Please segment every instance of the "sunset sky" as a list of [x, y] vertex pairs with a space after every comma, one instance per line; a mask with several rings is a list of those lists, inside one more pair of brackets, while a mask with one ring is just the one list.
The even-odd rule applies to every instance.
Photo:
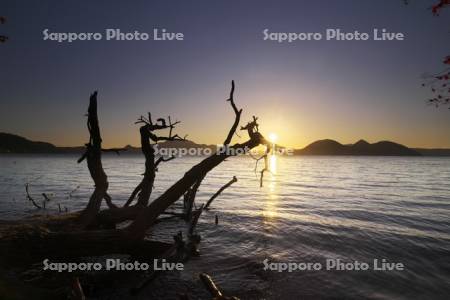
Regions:
[[[0, 34], [8, 35], [10, 40], [0, 45], [0, 131], [18, 134], [34, 140], [42, 140], [65, 146], [82, 145], [87, 139], [85, 116], [90, 93], [98, 89], [100, 123], [105, 146], [139, 145], [138, 127], [133, 124], [137, 117], [150, 111], [154, 117], [170, 115], [181, 122], [177, 132], [199, 143], [221, 143], [233, 121], [233, 113], [227, 102], [231, 79], [236, 81], [235, 103], [244, 109], [242, 123], [257, 115], [260, 119], [260, 129], [264, 134], [277, 133], [280, 144], [293, 147], [303, 147], [318, 139], [330, 138], [347, 144], [363, 138], [371, 142], [390, 140], [414, 147], [450, 147], [450, 110], [443, 108], [436, 109], [425, 104], [431, 93], [420, 85], [422, 73], [441, 71], [443, 58], [450, 53], [450, 9], [435, 18], [429, 8], [434, 1], [412, 1], [408, 6], [401, 0], [369, 1], [150, 1], [85, 1], [6, 1], [0, 3], [0, 15], [7, 17], [7, 23], [0, 26]], [[323, 32], [328, 28], [340, 28], [344, 31], [372, 32], [374, 27], [404, 33], [406, 41], [302, 41], [289, 44], [263, 40], [262, 31], [267, 28], [274, 32]], [[71, 43], [44, 41], [42, 31], [47, 28], [52, 32], [103, 32], [107, 28], [119, 28], [123, 31], [152, 32], [154, 27], [184, 33], [185, 41], [78, 41]]]

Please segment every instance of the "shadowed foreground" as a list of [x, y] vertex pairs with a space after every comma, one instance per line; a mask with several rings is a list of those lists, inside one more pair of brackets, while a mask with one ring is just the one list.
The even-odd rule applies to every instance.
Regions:
[[[238, 127], [242, 110], [237, 108], [234, 101], [234, 83], [233, 81], [230, 96], [228, 100], [235, 114], [235, 119], [224, 141], [224, 147], [195, 165], [150, 204], [149, 201], [153, 188], [158, 165], [174, 158], [172, 157], [156, 157], [152, 142], [185, 140], [173, 132], [179, 121], [172, 122], [171, 118], [159, 118], [154, 122], [151, 115], [140, 117], [136, 123], [141, 125], [140, 132], [142, 152], [145, 158], [145, 170], [142, 180], [134, 189], [123, 207], [117, 207], [108, 193], [108, 177], [103, 168], [101, 156], [103, 152], [114, 152], [119, 153], [125, 149], [103, 149], [97, 110], [97, 92], [91, 94], [87, 117], [87, 126], [90, 137], [84, 153], [78, 162], [86, 160], [95, 188], [84, 210], [78, 212], [62, 214], [48, 217], [38, 217], [21, 220], [0, 222], [0, 251], [3, 281], [8, 283], [6, 288], [0, 290], [6, 297], [19, 299], [32, 294], [34, 298], [63, 297], [70, 293], [76, 299], [83, 299], [83, 288], [78, 277], [84, 274], [59, 274], [52, 285], [42, 281], [42, 261], [47, 258], [53, 261], [71, 262], [94, 257], [124, 255], [132, 259], [149, 261], [155, 258], [164, 258], [168, 260], [185, 262], [193, 255], [198, 255], [197, 247], [201, 238], [195, 231], [195, 227], [205, 205], [195, 206], [196, 193], [206, 175], [227, 158], [239, 152], [244, 153], [260, 145], [265, 145], [270, 152], [270, 146], [259, 132], [256, 117], [240, 129], [247, 132], [249, 139], [243, 143], [231, 145], [231, 141]], [[165, 221], [168, 217], [162, 217], [170, 206], [181, 198], [183, 202], [183, 210], [179, 213], [172, 213], [168, 218], [177, 217], [186, 221], [185, 238], [181, 230], [174, 238], [174, 244], [152, 240], [148, 233], [151, 228], [158, 223]], [[207, 275], [202, 275], [202, 281], [215, 299], [225, 299], [220, 290], [214, 290], [215, 285]], [[137, 293], [158, 275], [155, 271], [142, 283], [137, 285], [133, 292]], [[234, 178], [213, 195], [207, 206], [225, 189], [237, 180]], [[25, 274], [33, 274], [25, 286], [17, 279]], [[35, 203], [33, 198], [28, 194], [28, 198], [39, 209], [44, 209]], [[163, 136], [156, 133], [163, 130], [168, 131], [168, 135]], [[107, 203], [108, 209], [100, 210], [103, 201]], [[261, 185], [263, 177], [266, 166], [261, 172]], [[267, 161], [267, 151], [263, 158]]]

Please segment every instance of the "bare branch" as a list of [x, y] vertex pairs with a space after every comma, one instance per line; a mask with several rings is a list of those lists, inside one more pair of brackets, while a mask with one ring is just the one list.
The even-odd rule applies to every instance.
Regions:
[[158, 158], [158, 160], [156, 160], [155, 165], [155, 170], [157, 170], [158, 165], [162, 162], [167, 162], [172, 160], [176, 158], [175, 156], [170, 156], [172, 157], [165, 158], [161, 156], [161, 157]]
[[100, 209], [102, 200], [105, 199], [109, 202], [111, 197], [107, 196], [108, 182], [107, 176], [103, 168], [101, 158], [102, 149], [101, 146], [102, 141], [99, 124], [97, 109], [97, 90], [91, 95], [88, 110], [88, 114], [87, 125], [89, 133], [89, 141], [86, 145], [86, 152], [79, 160], [79, 162], [86, 158], [89, 171], [95, 185], [95, 189], [89, 200], [87, 205], [80, 217], [81, 221], [81, 226], [86, 227], [93, 221]]
[[[184, 174], [184, 176], [175, 183], [140, 212], [131, 224], [124, 229], [128, 237], [133, 240], [143, 238], [148, 228], [152, 226], [160, 214], [189, 191], [195, 191], [198, 187], [205, 176], [213, 169], [235, 153], [242, 150], [246, 152], [261, 144], [265, 145], [269, 145], [265, 138], [259, 133], [257, 119], [254, 115], [253, 121], [248, 123], [243, 129], [247, 130], [250, 138], [249, 140], [243, 143], [239, 143], [229, 147], [232, 151], [224, 153], [220, 152], [215, 153], [194, 166]], [[237, 126], [235, 121], [233, 127]], [[231, 136], [235, 133], [231, 129], [232, 133]]]
[[[77, 161], [77, 163], [81, 163], [84, 159], [86, 159], [88, 154], [88, 150], [86, 148], [86, 150], [82, 155]], [[90, 146], [88, 145], [90, 144], [85, 144], [86, 147]]]
[[124, 207], [128, 207], [130, 204], [134, 199], [139, 191], [141, 190], [142, 182], [141, 183], [137, 185], [135, 189], [133, 191], [129, 198], [125, 204]]
[[237, 180], [236, 176], [232, 176], [234, 177], [226, 184], [219, 189], [208, 201], [204, 207], [204, 209], [208, 209], [210, 205], [216, 197], [217, 198], [223, 191], [234, 183], [238, 181]]
[[198, 209], [194, 212], [192, 214], [188, 231], [188, 235], [191, 236], [193, 236], [194, 230], [198, 222], [198, 220], [203, 211], [204, 207], [204, 205], [202, 204], [199, 209]]
[[182, 138], [176, 134], [173, 136], [166, 137], [164, 136], [157, 136], [154, 134], [150, 134], [150, 139], [156, 143], [160, 141], [174, 141], [176, 140], [180, 141], [184, 141], [187, 139], [183, 138]]
[[253, 116], [253, 120], [250, 122], [248, 122], [246, 126], [241, 126], [241, 130], [247, 130], [250, 138], [254, 133], [259, 132], [259, 125], [257, 122], [258, 118], [255, 116]]
[[112, 203], [112, 199], [110, 195], [107, 193], [106, 192], [104, 198], [106, 202], [106, 203], [109, 208], [117, 208], [117, 206], [116, 205]]
[[42, 207], [38, 205], [35, 201], [31, 196], [29, 193], [29, 183], [26, 183], [25, 186], [26, 194], [27, 198], [36, 208], [41, 209], [42, 209]]
[[[170, 116], [168, 118], [168, 125], [165, 119], [159, 118], [155, 124], [152, 121], [150, 112], [148, 114], [148, 118], [141, 116], [135, 124], [143, 123], [144, 125], [140, 127], [141, 145], [142, 152], [145, 157], [145, 168], [144, 177], [139, 185], [135, 188], [124, 206], [128, 208], [137, 195], [138, 196], [137, 205], [145, 207], [148, 203], [153, 187], [155, 177], [155, 173], [159, 164], [164, 161], [168, 161], [174, 159], [175, 157], [166, 158], [162, 157], [155, 161], [155, 151], [150, 143], [150, 140], [157, 142], [163, 140], [184, 140], [177, 135], [172, 136], [172, 129], [175, 128], [175, 125], [181, 123], [178, 121], [172, 123]], [[160, 137], [153, 133], [154, 130], [170, 129], [169, 137]]]
[[186, 221], [190, 221], [192, 218], [192, 211], [194, 207], [195, 203], [195, 198], [198, 190], [204, 178], [204, 176], [199, 178], [198, 179], [184, 194], [184, 207], [185, 211]]
[[242, 111], [242, 109], [238, 110], [238, 109], [235, 104], [234, 99], [234, 91], [235, 87], [234, 80], [232, 80], [232, 85], [229, 99], [226, 100], [230, 102], [230, 103], [235, 113], [235, 119], [233, 124], [229, 132], [227, 137], [224, 142], [224, 145], [229, 145], [231, 142], [233, 136], [236, 132], [236, 130], [239, 124]]

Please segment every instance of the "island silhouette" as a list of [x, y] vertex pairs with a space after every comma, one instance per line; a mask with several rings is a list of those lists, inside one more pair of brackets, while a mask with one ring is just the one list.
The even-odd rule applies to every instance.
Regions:
[[[390, 141], [381, 141], [374, 143], [370, 143], [362, 139], [353, 144], [343, 144], [331, 139], [322, 139], [314, 142], [301, 149], [294, 149], [293, 155], [329, 155], [368, 156], [450, 156], [450, 149], [441, 148], [411, 148], [401, 144]], [[34, 141], [18, 135], [7, 133], [0, 133], [0, 153], [34, 153], [38, 154], [65, 153], [80, 153], [84, 151], [84, 146], [68, 147], [59, 147], [47, 142], [38, 141]], [[216, 145], [195, 143], [189, 140], [184, 140], [180, 141], [166, 141], [159, 143], [159, 148], [208, 148], [212, 150], [216, 150]], [[128, 145], [123, 148], [129, 153], [140, 153], [141, 148]]]

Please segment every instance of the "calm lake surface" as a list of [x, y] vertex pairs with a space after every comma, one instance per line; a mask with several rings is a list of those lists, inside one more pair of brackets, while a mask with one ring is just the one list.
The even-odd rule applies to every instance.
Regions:
[[[271, 160], [272, 174], [266, 174], [263, 188], [259, 188], [259, 179], [254, 172], [254, 161], [247, 156], [230, 159], [209, 174], [199, 190], [197, 205], [206, 202], [213, 193], [236, 174], [238, 181], [213, 202], [211, 209], [201, 216], [197, 230], [202, 235], [201, 256], [190, 261], [172, 282], [181, 282], [186, 291], [194, 291], [200, 299], [207, 296], [197, 278], [198, 272], [204, 271], [211, 275], [226, 294], [239, 296], [243, 299], [328, 299], [449, 299], [450, 291], [450, 158], [364, 157], [278, 157]], [[65, 155], [2, 155], [0, 159], [0, 219], [8, 219], [32, 215], [38, 213], [26, 198], [24, 184], [29, 182], [31, 195], [40, 202], [45, 191], [53, 199], [48, 205], [47, 213], [58, 213], [57, 203], [71, 211], [83, 209], [93, 189], [86, 165], [76, 163], [77, 156]], [[142, 157], [130, 156], [104, 156], [104, 166], [110, 181], [110, 194], [116, 204], [124, 203], [140, 179], [144, 169]], [[156, 180], [152, 200], [159, 195], [201, 158], [192, 157], [177, 159], [161, 165]], [[265, 258], [272, 262], [321, 263], [325, 268], [318, 271], [277, 272], [263, 269]], [[366, 271], [338, 271], [325, 269], [326, 259], [340, 259], [344, 262], [367, 262], [372, 267]], [[373, 259], [384, 259], [390, 262], [404, 263], [405, 271], [372, 271]], [[184, 224], [174, 221], [163, 230], [172, 230], [174, 235]], [[175, 297], [166, 290], [154, 293], [154, 297], [168, 298]], [[219, 226], [214, 225], [215, 214], [219, 216]], [[154, 236], [164, 235], [155, 230]]]

